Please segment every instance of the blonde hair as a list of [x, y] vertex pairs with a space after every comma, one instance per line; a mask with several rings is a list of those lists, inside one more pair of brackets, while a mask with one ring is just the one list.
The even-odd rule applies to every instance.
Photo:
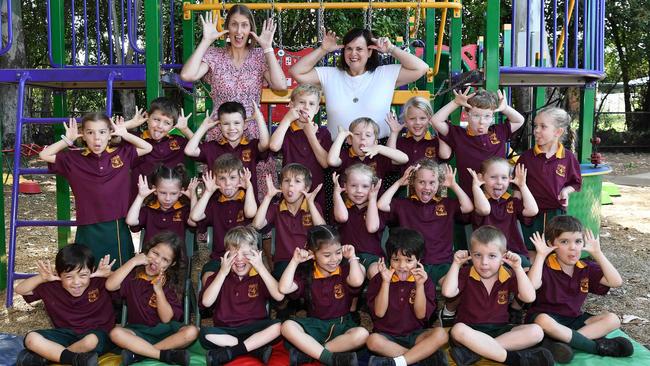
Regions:
[[359, 117], [361, 118], [357, 118], [350, 123], [349, 127], [349, 131], [352, 132], [359, 126], [372, 126], [376, 139], [379, 135], [379, 126], [373, 119], [366, 117]]
[[292, 90], [290, 99], [293, 103], [297, 97], [304, 95], [313, 95], [317, 96], [319, 104], [322, 96], [322, 90], [319, 86], [312, 84], [299, 84], [296, 88]]
[[430, 103], [427, 99], [419, 96], [411, 98], [403, 105], [400, 116], [400, 120], [404, 121], [408, 112], [409, 108], [416, 108], [424, 112], [428, 117], [432, 117], [434, 113]]
[[561, 108], [557, 107], [545, 107], [537, 112], [537, 116], [545, 115], [552, 121], [556, 128], [560, 128], [564, 129], [564, 134], [560, 138], [560, 142], [562, 142], [564, 137], [566, 147], [570, 150], [574, 150], [575, 132], [571, 128], [571, 121], [572, 119], [568, 112]]
[[509, 172], [510, 175], [510, 171], [511, 167], [509, 163], [505, 158], [493, 156], [485, 160], [481, 163], [479, 173], [484, 174], [485, 174], [491, 165], [496, 164], [504, 164], [508, 166]]
[[433, 160], [428, 158], [424, 158], [419, 160], [415, 164], [416, 166], [419, 165], [418, 169], [412, 173], [409, 179], [409, 186], [410, 192], [415, 192], [414, 187], [415, 180], [417, 175], [417, 172], [423, 169], [429, 170], [436, 174], [438, 179], [438, 191], [436, 192], [436, 196], [441, 196], [445, 193], [445, 189], [442, 184], [445, 178], [442, 172], [443, 165], [439, 164]]
[[225, 234], [224, 239], [224, 246], [226, 250], [231, 249], [239, 249], [241, 245], [249, 245], [257, 250], [258, 244], [259, 235], [257, 231], [251, 226], [238, 226], [231, 229]]
[[357, 173], [369, 177], [371, 181], [371, 184], [376, 184], [378, 180], [375, 169], [367, 164], [357, 163], [350, 166], [345, 170], [345, 174], [346, 180], [353, 173]]
[[505, 253], [507, 250], [507, 242], [505, 236], [502, 231], [495, 227], [490, 225], [485, 225], [480, 227], [473, 232], [471, 236], [471, 243], [470, 250], [474, 248], [475, 245], [480, 245], [495, 244], [499, 249], [501, 253]]

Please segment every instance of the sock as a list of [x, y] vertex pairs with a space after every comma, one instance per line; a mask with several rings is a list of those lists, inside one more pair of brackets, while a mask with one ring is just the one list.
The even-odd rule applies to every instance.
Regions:
[[454, 316], [456, 313], [456, 311], [451, 311], [447, 309], [446, 304], [443, 309], [443, 315], [446, 316]]
[[597, 354], [597, 346], [595, 341], [587, 338], [583, 335], [577, 331], [573, 330], [572, 333], [572, 337], [568, 344], [573, 348], [592, 354]]
[[520, 364], [521, 363], [520, 356], [516, 351], [507, 351], [507, 354], [506, 359], [503, 364], [515, 366]]
[[393, 358], [394, 361], [396, 366], [406, 366], [408, 365], [406, 360], [404, 356], [401, 356]]
[[319, 357], [319, 361], [324, 364], [327, 365], [331, 365], [333, 361], [333, 356], [332, 352], [331, 352], [325, 348], [324, 348], [320, 356]]
[[231, 348], [233, 359], [241, 355], [247, 354], [249, 352], [248, 351], [244, 343], [242, 342], [241, 342], [236, 345], [232, 347]]
[[73, 362], [74, 356], [77, 354], [66, 349], [64, 349], [61, 354], [60, 357], [60, 361], [58, 361], [62, 364], [66, 364], [71, 365]]

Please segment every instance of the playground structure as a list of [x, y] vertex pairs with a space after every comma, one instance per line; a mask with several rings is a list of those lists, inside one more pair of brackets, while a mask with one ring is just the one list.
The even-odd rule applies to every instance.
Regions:
[[[472, 56], [477, 69], [468, 64], [462, 43], [462, 4], [455, 0], [440, 2], [419, 1], [410, 2], [272, 3], [245, 4], [254, 10], [265, 10], [277, 15], [295, 9], [312, 9], [325, 15], [329, 9], [347, 9], [371, 15], [374, 8], [412, 9], [422, 21], [425, 39], [419, 40], [424, 60], [431, 66], [429, 73], [417, 83], [395, 93], [393, 104], [400, 105], [416, 94], [430, 98], [436, 109], [451, 93], [451, 88], [462, 88], [466, 83], [493, 91], [506, 86], [509, 99], [512, 87], [533, 87], [533, 113], [546, 104], [545, 86], [576, 86], [581, 88], [580, 124], [577, 155], [586, 170], [590, 169], [596, 82], [604, 77], [604, 0], [553, 0], [547, 4], [535, 0], [515, 1], [510, 13], [510, 22], [502, 23], [503, 14], [499, 0], [487, 0], [485, 39], [470, 49], [477, 51]], [[108, 0], [109, 7], [116, 1], [119, 18], [115, 20], [112, 13], [100, 14], [98, 1], [96, 14], [88, 14], [84, 2], [72, 0], [47, 0], [48, 53], [51, 67], [47, 69], [22, 69], [0, 70], [0, 82], [16, 84], [18, 96], [15, 151], [20, 151], [24, 124], [59, 124], [67, 119], [65, 91], [71, 89], [102, 89], [106, 91], [106, 114], [111, 115], [113, 111], [113, 90], [118, 89], [145, 89], [147, 103], [164, 93], [164, 88], [186, 88], [183, 103], [186, 113], [193, 113], [193, 122], [202, 121], [205, 111], [198, 111], [192, 85], [181, 82], [177, 73], [195, 48], [195, 21], [199, 11], [211, 10], [216, 14], [233, 5], [209, 0], [199, 4], [169, 0], [162, 6], [160, 0], [142, 0], [142, 9], [136, 9], [133, 0]], [[18, 176], [48, 174], [46, 169], [24, 168], [21, 163], [21, 154], [14, 154], [12, 198], [8, 255], [0, 267], [0, 289], [7, 287], [6, 306], [12, 306], [14, 281], [31, 275], [15, 272], [15, 255], [18, 243], [17, 228], [31, 226], [57, 226], [59, 247], [68, 243], [70, 236], [70, 190], [64, 179], [57, 176], [57, 220], [33, 220], [19, 219]], [[607, 168], [599, 168], [585, 173], [583, 191], [572, 196], [569, 212], [581, 218], [589, 228], [598, 232], [600, 206], [601, 174], [607, 172]], [[34, 118], [23, 115], [26, 88], [48, 88], [54, 90], [54, 116], [50, 118]], [[523, 20], [516, 15], [522, 7], [538, 6], [543, 20], [546, 14], [553, 14], [554, 23], [550, 26], [541, 21], [538, 29], [532, 26], [529, 14]], [[261, 97], [268, 116], [272, 115], [273, 105], [287, 103], [289, 93], [279, 94], [265, 88]], [[177, 59], [175, 51], [164, 55], [160, 40], [170, 36], [171, 49], [181, 46], [181, 59]], [[175, 15], [182, 13], [182, 40], [174, 39], [177, 23]], [[8, 43], [0, 45], [0, 57], [12, 47], [11, 32]], [[0, 233], [0, 253], [6, 253], [4, 227]], [[276, 48], [276, 57], [289, 57], [280, 43]], [[453, 123], [460, 123], [460, 111], [451, 116]], [[133, 63], [125, 62], [127, 53], [135, 54]], [[79, 35], [74, 23], [83, 24], [84, 31]], [[139, 20], [144, 20], [144, 34], [139, 32]], [[403, 45], [415, 52], [414, 42]], [[516, 56], [520, 53], [525, 55], [523, 65]], [[116, 33], [113, 24], [119, 24], [122, 30]], [[448, 46], [443, 47], [443, 36], [448, 38]], [[121, 45], [115, 53], [114, 41]], [[11, 16], [6, 20], [11, 31]], [[526, 25], [512, 28], [511, 23]], [[472, 73], [480, 78], [467, 78]], [[11, 15], [11, 0], [7, 4]], [[329, 54], [324, 62], [332, 61]], [[550, 52], [544, 49], [548, 42]], [[4, 219], [4, 209], [0, 215]]]

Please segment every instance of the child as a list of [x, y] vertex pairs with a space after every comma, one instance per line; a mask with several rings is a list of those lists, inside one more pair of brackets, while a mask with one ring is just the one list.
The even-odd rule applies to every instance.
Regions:
[[[526, 184], [527, 171], [520, 163], [516, 166], [514, 179], [510, 179], [510, 165], [506, 159], [498, 157], [491, 157], [481, 163], [479, 174], [470, 169], [469, 172], [473, 179], [472, 187], [473, 191], [474, 211], [472, 215], [472, 224], [474, 229], [486, 225], [492, 225], [503, 231], [508, 239], [507, 249], [519, 255], [524, 269], [528, 269], [531, 264], [528, 258], [528, 252], [519, 229], [518, 220], [535, 216], [538, 210], [535, 200]], [[522, 198], [515, 197], [507, 192], [510, 183], [514, 183], [518, 188]]]
[[[307, 242], [307, 232], [312, 226], [325, 224], [319, 205], [315, 202], [315, 198], [323, 185], [318, 185], [311, 193], [307, 193], [311, 187], [311, 173], [306, 167], [296, 162], [283, 167], [281, 171], [281, 189], [279, 190], [274, 186], [270, 176], [266, 176], [267, 186], [267, 192], [254, 217], [252, 225], [258, 230], [270, 225], [275, 227], [275, 252], [272, 257], [273, 265], [273, 274], [275, 278], [279, 279], [290, 260], [295, 248], [303, 248]], [[278, 193], [282, 193], [282, 200], [278, 203], [271, 204], [271, 200]]]
[[[624, 337], [604, 338], [607, 334], [620, 327], [620, 319], [610, 311], [594, 316], [581, 310], [588, 293], [606, 295], [610, 287], [620, 287], [623, 281], [619, 273], [601, 251], [599, 240], [575, 218], [570, 216], [556, 216], [547, 224], [545, 233], [542, 237], [537, 233], [531, 238], [537, 250], [537, 255], [528, 275], [537, 291], [537, 299], [528, 312], [529, 320], [540, 326], [548, 337], [541, 345], [552, 350], [557, 362], [569, 363], [573, 356], [572, 348], [593, 354], [604, 356], [626, 357], [632, 355], [633, 347], [630, 341]], [[581, 250], [586, 251], [595, 261], [580, 260]]]
[[[521, 266], [520, 256], [506, 250], [506, 238], [500, 230], [486, 224], [472, 233], [470, 251], [460, 250], [454, 254], [454, 260], [442, 284], [442, 295], [448, 298], [459, 296], [459, 302], [456, 321], [450, 332], [451, 356], [457, 364], [470, 365], [480, 360], [480, 356], [509, 365], [554, 365], [553, 358], [549, 351], [541, 348], [526, 349], [542, 341], [543, 335], [542, 329], [534, 324], [513, 326], [508, 324], [508, 306], [511, 294], [527, 304], [535, 300], [535, 289]], [[502, 264], [507, 264], [512, 270], [508, 271]], [[471, 266], [462, 265], [471, 260]]]
[[[39, 153], [39, 157], [47, 162], [50, 172], [60, 174], [68, 180], [75, 198], [76, 220], [77, 228], [75, 242], [85, 244], [91, 248], [94, 258], [102, 258], [107, 254], [118, 261], [116, 265], [121, 265], [133, 256], [133, 246], [130, 232], [125, 222], [125, 218], [130, 204], [129, 200], [131, 179], [130, 170], [137, 158], [151, 152], [152, 148], [151, 144], [127, 132], [121, 117], [114, 123], [109, 117], [100, 113], [88, 113], [81, 120], [82, 135], [79, 134], [75, 118], [70, 118], [69, 123], [63, 125], [66, 131], [61, 140], [45, 148]], [[62, 151], [67, 147], [72, 147], [79, 136], [85, 145], [85, 149]], [[111, 136], [119, 137], [128, 143], [109, 144]]]
[[124, 298], [128, 307], [128, 318], [126, 327], [116, 326], [110, 333], [111, 340], [117, 345], [123, 348], [122, 355], [122, 364], [126, 366], [146, 358], [153, 358], [169, 364], [189, 365], [189, 352], [184, 349], [198, 337], [198, 329], [192, 325], [183, 326], [179, 321], [182, 315], [182, 294], [184, 282], [185, 266], [184, 249], [180, 237], [169, 231], [164, 231], [157, 234], [149, 241], [144, 244], [142, 251], [113, 273], [106, 281], [106, 288], [110, 291], [119, 290], [119, 295]]
[[258, 232], [250, 226], [238, 226], [228, 231], [224, 239], [226, 250], [219, 271], [208, 278], [201, 299], [201, 306], [214, 308], [213, 315], [214, 327], [205, 327], [201, 329], [200, 341], [203, 347], [208, 350], [206, 356], [207, 366], [217, 366], [228, 362], [241, 355], [251, 353], [260, 359], [266, 365], [272, 351], [270, 343], [281, 335], [281, 327], [280, 320], [270, 320], [266, 305], [270, 298], [280, 302], [285, 296], [278, 291], [278, 283], [265, 267], [262, 258], [262, 252], [258, 249]]
[[[217, 113], [219, 120], [215, 121], [208, 116], [204, 120], [185, 148], [185, 154], [207, 164], [214, 162], [216, 158], [225, 153], [230, 153], [238, 157], [243, 163], [245, 167], [251, 171], [253, 183], [257, 181], [256, 174], [256, 168], [257, 162], [263, 159], [263, 153], [267, 151], [269, 144], [269, 134], [263, 117], [256, 104], [254, 116], [260, 132], [260, 138], [250, 140], [244, 136], [246, 115], [244, 107], [239, 102], [226, 102], [220, 106]], [[219, 124], [223, 137], [215, 142], [200, 142], [206, 132]]]
[[[353, 322], [350, 312], [352, 299], [364, 281], [365, 274], [352, 245], [341, 245], [337, 232], [332, 226], [320, 225], [309, 229], [307, 250], [295, 247], [293, 256], [279, 282], [279, 291], [284, 294], [290, 294], [293, 298], [304, 297], [308, 306], [307, 318], [297, 318], [285, 321], [282, 325], [282, 334], [295, 348], [290, 348], [290, 365], [297, 365], [311, 361], [310, 357], [316, 359], [328, 366], [334, 365], [347, 366], [357, 365], [356, 353], [349, 352], [365, 345], [369, 332], [364, 328], [358, 326]], [[301, 271], [296, 272], [299, 265], [306, 262]], [[342, 263], [344, 257], [347, 261]]]
[[[384, 193], [376, 204], [371, 199], [366, 217], [368, 228], [376, 227], [378, 210], [391, 213], [391, 221], [395, 218], [401, 227], [417, 230], [423, 235], [425, 242], [425, 248], [422, 261], [429, 277], [434, 283], [438, 283], [448, 270], [453, 256], [453, 233], [454, 217], [473, 211], [472, 201], [458, 185], [455, 180], [455, 171], [447, 165], [440, 166], [432, 160], [424, 158], [415, 165], [407, 168], [401, 178], [396, 182]], [[400, 187], [410, 185], [411, 196], [407, 198], [392, 199], [394, 195]], [[444, 187], [450, 188], [456, 194], [457, 199], [441, 196]]]
[[[328, 155], [328, 165], [335, 168], [339, 171], [343, 171], [355, 163], [361, 163], [372, 166], [380, 179], [384, 178], [386, 174], [393, 170], [393, 165], [400, 165], [405, 164], [409, 161], [409, 157], [403, 152], [389, 147], [378, 144], [377, 137], [379, 133], [379, 127], [376, 122], [369, 118], [362, 117], [354, 120], [350, 123], [348, 132], [339, 126], [339, 132], [330, 149]], [[351, 145], [343, 151], [342, 148], [344, 141]]]
[[[190, 210], [196, 203], [196, 188], [199, 181], [194, 177], [187, 186], [187, 190], [183, 191], [183, 186], [186, 179], [185, 167], [181, 163], [172, 169], [163, 165], [158, 166], [152, 177], [153, 186], [149, 187], [147, 176], [139, 175], [138, 193], [127, 214], [126, 222], [134, 233], [145, 229], [143, 242], [147, 242], [160, 231], [168, 230], [173, 232], [181, 238], [185, 239], [185, 231], [188, 226], [195, 227], [196, 223], [190, 219]], [[190, 199], [189, 205], [186, 198]]]
[[[332, 144], [331, 136], [327, 128], [316, 125], [313, 120], [318, 112], [322, 93], [320, 87], [310, 84], [301, 84], [291, 92], [290, 109], [271, 136], [269, 149], [274, 152], [280, 151], [283, 157], [282, 166], [292, 163], [299, 163], [307, 167], [312, 172], [312, 184], [316, 186], [325, 182], [325, 170], [328, 166], [327, 159], [328, 152]], [[321, 191], [315, 201], [325, 208], [325, 194]]]
[[99, 355], [111, 349], [112, 345], [108, 335], [116, 322], [110, 295], [104, 285], [113, 264], [107, 254], [95, 268], [95, 259], [91, 250], [83, 244], [69, 244], [59, 250], [56, 256], [54, 273], [49, 262], [38, 260], [37, 265], [39, 274], [22, 281], [15, 287], [15, 292], [23, 296], [26, 302], [30, 303], [42, 299], [54, 328], [28, 332], [24, 340], [25, 349], [18, 354], [16, 362], [17, 366], [44, 366], [51, 362], [76, 366], [92, 366], [97, 365]]
[[[225, 254], [224, 240], [226, 233], [234, 227], [250, 224], [250, 219], [254, 217], [257, 210], [250, 171], [243, 167], [241, 160], [232, 154], [226, 153], [216, 159], [213, 166], [212, 171], [206, 171], [203, 176], [203, 181], [205, 185], [205, 190], [190, 214], [190, 218], [213, 228], [212, 250], [209, 261], [205, 264], [202, 270], [202, 280], [204, 284], [208, 277], [218, 270], [221, 264], [220, 258]], [[221, 191], [216, 197], [212, 197], [217, 191]]]
[[[462, 93], [454, 92], [455, 98], [432, 116], [431, 123], [438, 133], [441, 140], [447, 143], [455, 153], [457, 167], [459, 171], [459, 183], [462, 189], [471, 196], [471, 190], [472, 178], [466, 168], [478, 171], [481, 162], [490, 156], [506, 157], [506, 145], [512, 134], [522, 126], [525, 120], [523, 116], [506, 104], [506, 100], [499, 90], [497, 94], [483, 90], [469, 94], [469, 87]], [[459, 107], [465, 107], [468, 115], [468, 125], [466, 129], [459, 126], [451, 125], [447, 120], [450, 114]], [[497, 111], [503, 113], [507, 120], [503, 123], [494, 125], [494, 115]]]
[[389, 268], [381, 258], [378, 265], [380, 275], [373, 277], [368, 286], [367, 296], [369, 309], [373, 322], [373, 333], [368, 337], [367, 346], [372, 352], [386, 357], [371, 356], [369, 366], [401, 366], [414, 364], [420, 362], [425, 365], [448, 365], [447, 356], [440, 348], [446, 344], [448, 339], [447, 333], [443, 328], [425, 329], [426, 323], [435, 310], [436, 305], [435, 292], [435, 285], [428, 277], [420, 260], [424, 252], [424, 239], [416, 230], [397, 228], [391, 230], [386, 246]]
[[[382, 182], [377, 177], [373, 168], [368, 165], [357, 163], [345, 169], [345, 183], [342, 189], [339, 183], [339, 176], [336, 172], [331, 175], [334, 183], [334, 218], [337, 223], [341, 241], [355, 246], [355, 250], [360, 258], [360, 263], [365, 267], [369, 280], [377, 273], [377, 261], [384, 255], [381, 245], [382, 234], [389, 214], [380, 213], [377, 222], [377, 227], [373, 227], [371, 232], [366, 226], [366, 214], [368, 207], [370, 195], [375, 195], [374, 203]], [[344, 191], [346, 194], [344, 199], [342, 195]]]
[[[536, 250], [530, 239], [535, 232], [545, 232], [546, 223], [555, 216], [564, 214], [568, 205], [569, 194], [576, 191], [580, 191], [582, 180], [578, 160], [570, 150], [574, 135], [570, 128], [571, 117], [565, 110], [555, 107], [548, 107], [539, 111], [534, 121], [534, 133], [536, 144], [533, 149], [525, 151], [517, 161], [532, 173], [528, 176], [528, 183], [532, 194], [535, 198], [539, 207], [539, 212], [534, 218], [531, 226], [522, 226], [523, 235], [529, 250]], [[566, 134], [568, 138], [568, 150], [561, 142]], [[532, 260], [535, 252], [531, 252]]]
[[[386, 145], [390, 147], [406, 153], [409, 157], [409, 161], [414, 162], [418, 161], [423, 158], [428, 158], [439, 162], [448, 160], [451, 155], [451, 151], [450, 147], [436, 136], [431, 134], [429, 128], [433, 114], [433, 110], [428, 100], [422, 97], [412, 97], [403, 105], [400, 119], [404, 120], [404, 125], [400, 124], [395, 115], [391, 113], [387, 116], [386, 120], [390, 128], [391, 132]], [[399, 136], [404, 127], [408, 128], [405, 136]], [[401, 173], [406, 169], [406, 166], [402, 166]]]
[[[138, 193], [138, 175], [151, 176], [160, 164], [172, 169], [186, 161], [183, 152], [188, 140], [194, 135], [188, 125], [188, 121], [192, 114], [185, 116], [182, 108], [180, 116], [176, 107], [172, 101], [165, 97], [159, 97], [151, 102], [148, 113], [144, 113], [136, 107], [136, 113], [133, 118], [125, 123], [127, 129], [131, 130], [147, 122], [147, 129], [139, 136], [153, 146], [152, 152], [138, 159], [132, 169], [132, 189], [131, 202]], [[181, 132], [185, 137], [168, 134], [174, 128]]]

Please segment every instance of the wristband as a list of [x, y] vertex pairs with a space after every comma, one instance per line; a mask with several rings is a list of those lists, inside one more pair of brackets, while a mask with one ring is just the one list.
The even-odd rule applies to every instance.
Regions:
[[392, 55], [396, 47], [395, 45], [392, 45], [388, 48], [387, 53]]
[[275, 52], [273, 51], [275, 50], [271, 47], [267, 48], [266, 47], [263, 51], [264, 54], [271, 53]]
[[349, 257], [348, 261], [356, 260], [358, 261], [361, 259], [357, 256], [354, 257], [350, 258]]
[[64, 142], [66, 142], [66, 144], [70, 147], [74, 146], [73, 140], [72, 142], [67, 136], [66, 136], [62, 134], [61, 137]]

